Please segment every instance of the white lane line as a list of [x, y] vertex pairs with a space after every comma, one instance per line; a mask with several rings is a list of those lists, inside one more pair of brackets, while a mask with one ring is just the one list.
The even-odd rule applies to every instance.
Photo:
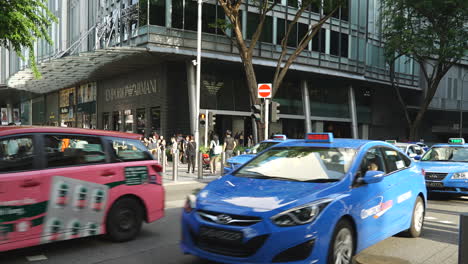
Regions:
[[456, 224], [454, 222], [448, 221], [438, 221], [439, 223], [448, 224]]
[[425, 220], [435, 220], [438, 218], [427, 216], [426, 215]]
[[48, 258], [44, 255], [36, 255], [34, 256], [27, 256], [26, 258], [29, 262], [33, 262], [38, 261], [47, 260]]

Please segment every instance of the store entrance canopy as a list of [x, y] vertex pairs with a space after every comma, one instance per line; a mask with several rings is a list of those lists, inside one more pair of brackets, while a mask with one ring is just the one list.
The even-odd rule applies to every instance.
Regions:
[[146, 48], [126, 47], [116, 47], [97, 50], [64, 57], [43, 62], [37, 67], [42, 76], [40, 79], [35, 79], [31, 69], [24, 69], [14, 74], [8, 79], [7, 86], [13, 88], [38, 93], [46, 93], [63, 88], [70, 87], [84, 81], [92, 81], [90, 79], [96, 71], [109, 64], [117, 62], [127, 57], [145, 53], [149, 53]]

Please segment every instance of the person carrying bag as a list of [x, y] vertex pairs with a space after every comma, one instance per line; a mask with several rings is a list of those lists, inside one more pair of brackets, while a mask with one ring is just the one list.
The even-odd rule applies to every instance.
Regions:
[[210, 143], [210, 168], [211, 174], [215, 174], [216, 172], [216, 164], [219, 160], [219, 157], [222, 151], [222, 147], [219, 142], [219, 137], [215, 134], [212, 139]]

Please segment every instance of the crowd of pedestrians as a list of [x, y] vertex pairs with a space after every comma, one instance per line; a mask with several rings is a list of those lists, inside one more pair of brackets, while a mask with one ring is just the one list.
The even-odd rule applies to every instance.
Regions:
[[[169, 142], [161, 135], [154, 133], [149, 137], [143, 137], [142, 141], [152, 155], [159, 158], [160, 153], [166, 152], [173, 159], [178, 159], [180, 164], [188, 164], [188, 173], [192, 170], [192, 174], [195, 170], [195, 158], [197, 154], [198, 146], [193, 135], [184, 136], [180, 134], [172, 136]], [[225, 152], [226, 159], [232, 157], [237, 146], [241, 146], [249, 148], [253, 146], [253, 138], [250, 134], [245, 140], [243, 132], [237, 133], [233, 136], [231, 131], [227, 130], [221, 143], [220, 138], [215, 132], [209, 132], [209, 158], [210, 172], [213, 174], [217, 173], [216, 165], [220, 160], [222, 152]], [[167, 154], [166, 157], [165, 162], [167, 166]]]

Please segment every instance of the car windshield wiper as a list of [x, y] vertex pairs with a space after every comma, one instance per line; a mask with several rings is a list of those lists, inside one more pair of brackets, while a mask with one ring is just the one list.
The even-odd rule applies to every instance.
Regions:
[[256, 171], [248, 170], [243, 170], [240, 172], [236, 173], [236, 175], [239, 175], [251, 177], [253, 176], [254, 177], [269, 177], [265, 175]]
[[[235, 174], [238, 175], [245, 177], [257, 179], [267, 179], [273, 180], [292, 181], [301, 181], [291, 178], [281, 177], [269, 176], [256, 172], [248, 170], [241, 173]], [[245, 172], [247, 173], [244, 173]]]
[[320, 183], [335, 182], [339, 181], [339, 179], [331, 179], [327, 178], [323, 178], [321, 179], [314, 179], [303, 181], [306, 182], [311, 182]]

